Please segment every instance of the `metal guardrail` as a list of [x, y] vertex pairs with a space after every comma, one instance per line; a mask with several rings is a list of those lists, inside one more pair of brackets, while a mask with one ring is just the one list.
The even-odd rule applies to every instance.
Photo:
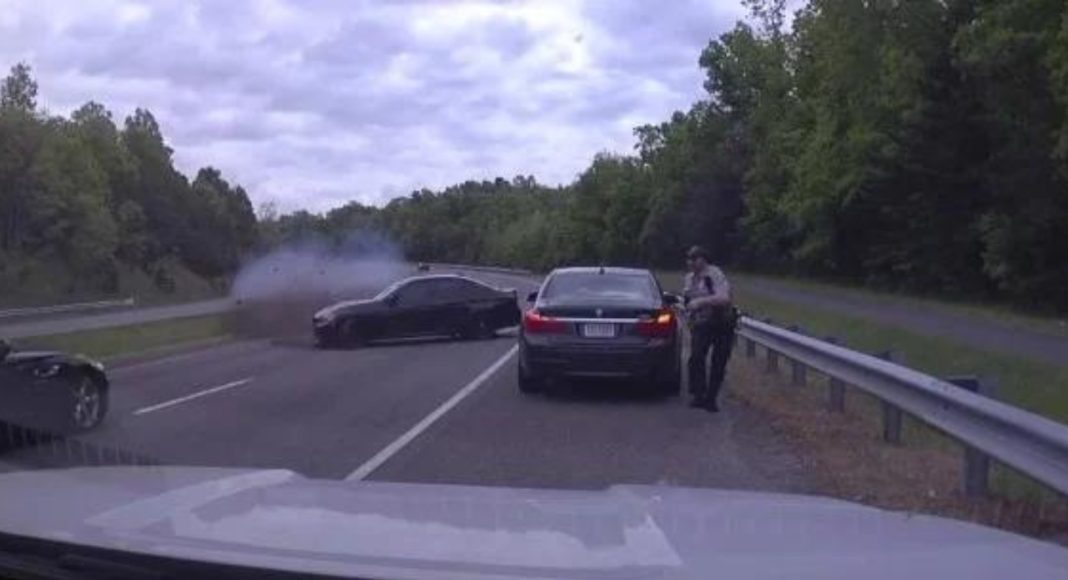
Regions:
[[122, 307], [131, 307], [135, 306], [135, 300], [132, 296], [126, 299], [105, 301], [76, 303], [69, 304], [38, 307], [33, 307], [9, 309], [0, 310], [0, 319], [41, 315], [94, 310]]
[[[739, 335], [751, 342], [745, 346], [750, 357], [755, 343], [766, 348], [770, 366], [777, 363], [779, 355], [830, 377], [833, 382], [843, 383], [865, 391], [898, 409], [936, 428], [967, 445], [966, 462], [976, 463], [976, 451], [1010, 466], [1068, 496], [1068, 426], [995, 400], [971, 392], [949, 382], [888, 361], [745, 317], [739, 323]], [[966, 465], [966, 477], [975, 475], [973, 465]]]

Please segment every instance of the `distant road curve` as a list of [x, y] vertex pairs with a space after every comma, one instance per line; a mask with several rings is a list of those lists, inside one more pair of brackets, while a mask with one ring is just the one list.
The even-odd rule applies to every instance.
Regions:
[[211, 300], [164, 306], [140, 308], [111, 312], [43, 320], [17, 322], [0, 324], [0, 338], [17, 339], [120, 326], [152, 322], [169, 319], [215, 314], [227, 311], [234, 307], [234, 301], [231, 297]]
[[48, 306], [14, 308], [0, 310], [0, 319], [12, 319], [59, 314], [82, 313], [97, 310], [103, 310], [135, 306], [135, 301], [133, 297], [120, 300], [112, 300], [54, 305]]
[[1042, 331], [1015, 327], [1008, 324], [964, 313], [958, 313], [912, 303], [873, 299], [853, 292], [831, 289], [813, 291], [770, 279], [760, 279], [735, 285], [742, 291], [760, 295], [771, 299], [870, 320], [877, 323], [894, 326], [925, 335], [942, 337], [984, 350], [1014, 355], [1052, 365], [1068, 367], [1068, 338]]

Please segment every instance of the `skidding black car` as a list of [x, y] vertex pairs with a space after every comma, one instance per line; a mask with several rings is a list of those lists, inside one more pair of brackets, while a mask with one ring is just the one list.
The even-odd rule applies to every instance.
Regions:
[[377, 339], [422, 336], [453, 336], [467, 338], [487, 338], [493, 336], [497, 330], [518, 325], [521, 318], [515, 289], [499, 289], [473, 279], [457, 275], [432, 275], [405, 279], [388, 287], [372, 299], [342, 302], [320, 310], [313, 316], [313, 328], [317, 345], [324, 347], [360, 344]]
[[0, 428], [6, 428], [5, 424], [49, 432], [75, 433], [91, 429], [99, 425], [107, 415], [109, 383], [102, 364], [84, 357], [56, 352], [16, 352], [6, 341], [0, 340]]

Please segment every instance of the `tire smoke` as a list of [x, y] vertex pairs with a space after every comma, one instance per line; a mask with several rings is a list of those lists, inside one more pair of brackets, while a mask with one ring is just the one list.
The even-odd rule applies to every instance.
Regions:
[[389, 239], [377, 233], [353, 232], [340, 243], [317, 239], [286, 244], [247, 263], [234, 279], [231, 293], [238, 305], [237, 332], [246, 336], [283, 336], [310, 335], [310, 318], [316, 310], [339, 301], [371, 297], [387, 285], [413, 273], [413, 268], [405, 262], [399, 247]]

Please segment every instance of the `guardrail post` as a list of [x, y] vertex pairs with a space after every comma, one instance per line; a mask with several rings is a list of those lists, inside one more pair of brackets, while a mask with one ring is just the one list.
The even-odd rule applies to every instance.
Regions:
[[[828, 410], [837, 413], [843, 413], [845, 409], [845, 383], [836, 377], [830, 376], [828, 386]], [[840, 344], [839, 340], [832, 336], [824, 338], [826, 342], [836, 345]]]
[[754, 358], [756, 355], [756, 342], [750, 338], [747, 339], [745, 353], [747, 358]]
[[[965, 445], [964, 456], [963, 480], [962, 484], [965, 495], [969, 497], [983, 497], [987, 495], [989, 490], [990, 457], [971, 446]], [[974, 393], [981, 394], [988, 394], [991, 390], [976, 376], [956, 376], [946, 378], [946, 381]]]
[[[770, 348], [766, 348], [766, 360], [765, 373], [777, 373], [778, 369], [778, 353]], [[761, 320], [763, 322], [770, 325], [774, 325], [773, 318], [767, 317]]]
[[[884, 401], [882, 403], [883, 427], [883, 440], [888, 443], [900, 446], [902, 438], [902, 413], [900, 409]], [[902, 357], [891, 351], [885, 351], [877, 354], [878, 357], [892, 362], [899, 363], [903, 362]]]
[[[807, 368], [804, 364], [797, 360], [791, 360], [791, 385], [796, 386], [805, 386], [807, 383]], [[800, 326], [795, 325], [788, 327], [788, 330], [801, 334], [805, 334], [803, 329]]]
[[770, 348], [766, 348], [766, 363], [765, 372], [770, 374], [771, 373], [778, 373], [778, 353]]

